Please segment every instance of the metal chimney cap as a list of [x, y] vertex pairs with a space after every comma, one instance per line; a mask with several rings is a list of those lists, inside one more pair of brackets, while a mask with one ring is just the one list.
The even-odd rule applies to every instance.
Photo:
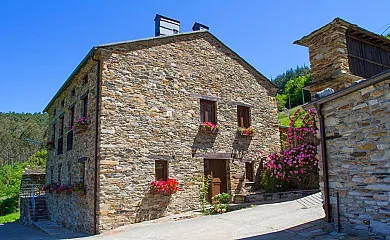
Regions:
[[201, 29], [209, 30], [209, 27], [200, 23], [196, 22], [195, 22], [192, 28], [193, 31], [203, 30]]
[[168, 17], [158, 14], [156, 14], [154, 21], [158, 20], [160, 18], [166, 19], [172, 21], [179, 23], [181, 22], [179, 21]]

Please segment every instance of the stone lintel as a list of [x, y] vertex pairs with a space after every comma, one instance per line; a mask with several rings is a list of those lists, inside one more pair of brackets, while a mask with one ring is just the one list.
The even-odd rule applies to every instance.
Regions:
[[82, 158], [78, 158], [78, 162], [81, 163], [86, 162], [90, 159], [87, 157], [80, 157]]
[[88, 89], [85, 93], [80, 96], [80, 98], [81, 100], [85, 98], [89, 93], [89, 91]]
[[224, 101], [220, 98], [211, 96], [207, 96], [195, 93], [191, 93], [190, 96], [191, 97], [193, 98], [197, 98], [205, 100], [218, 102], [222, 102]]
[[76, 102], [72, 102], [74, 103], [70, 104], [68, 108], [69, 110], [73, 108], [76, 104]]
[[147, 158], [157, 160], [174, 160], [175, 158], [174, 156], [164, 155], [148, 155]]
[[236, 101], [230, 101], [230, 104], [234, 106], [234, 105], [246, 107], [253, 107], [253, 105], [247, 103]]
[[200, 153], [196, 153], [195, 155], [194, 153], [194, 157], [202, 157], [206, 159], [231, 159], [232, 157], [231, 153], [203, 153], [205, 154]]

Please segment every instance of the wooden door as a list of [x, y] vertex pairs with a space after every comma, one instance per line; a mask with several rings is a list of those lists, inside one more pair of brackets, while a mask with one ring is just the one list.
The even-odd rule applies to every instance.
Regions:
[[225, 192], [226, 194], [227, 190], [227, 177], [226, 160], [221, 160], [205, 159], [204, 165], [205, 167], [205, 175], [211, 175], [212, 177], [211, 185], [209, 189], [208, 200], [210, 203], [212, 197], [219, 194]]

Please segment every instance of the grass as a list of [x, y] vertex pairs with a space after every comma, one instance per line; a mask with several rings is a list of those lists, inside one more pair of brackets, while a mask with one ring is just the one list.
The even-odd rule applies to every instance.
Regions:
[[[290, 121], [286, 113], [284, 112], [279, 112], [278, 116], [279, 122], [280, 125], [285, 126], [289, 126], [290, 122]], [[289, 110], [290, 112], [290, 116], [292, 117], [297, 109], [300, 109], [301, 112], [304, 112], [301, 106], [298, 106]], [[303, 124], [302, 123], [301, 119], [297, 119], [297, 120], [294, 125], [294, 127], [299, 127]]]
[[20, 213], [18, 210], [18, 212], [2, 216], [0, 216], [0, 224], [8, 223], [17, 221], [17, 219], [18, 221], [20, 217]]

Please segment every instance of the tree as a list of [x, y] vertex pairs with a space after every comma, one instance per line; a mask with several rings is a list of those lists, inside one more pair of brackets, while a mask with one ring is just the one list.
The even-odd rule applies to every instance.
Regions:
[[390, 40], [390, 33], [388, 33], [386, 37], [386, 38]]
[[[278, 110], [281, 111], [286, 107], [289, 108], [291, 104], [291, 108], [298, 106], [302, 104], [303, 104], [302, 91], [303, 87], [308, 85], [311, 81], [311, 75], [309, 74], [304, 76], [299, 76], [295, 78], [288, 81], [285, 85], [284, 91], [276, 96], [276, 100], [278, 105]], [[308, 91], [304, 91], [305, 101], [307, 103], [310, 99], [310, 94]]]
[[310, 68], [304, 65], [305, 66], [297, 66], [296, 69], [292, 69], [287, 70], [283, 73], [278, 75], [273, 81], [278, 87], [279, 89], [279, 93], [281, 93], [284, 91], [285, 87], [286, 84], [289, 80], [294, 79], [300, 76], [304, 76], [310, 74]]

